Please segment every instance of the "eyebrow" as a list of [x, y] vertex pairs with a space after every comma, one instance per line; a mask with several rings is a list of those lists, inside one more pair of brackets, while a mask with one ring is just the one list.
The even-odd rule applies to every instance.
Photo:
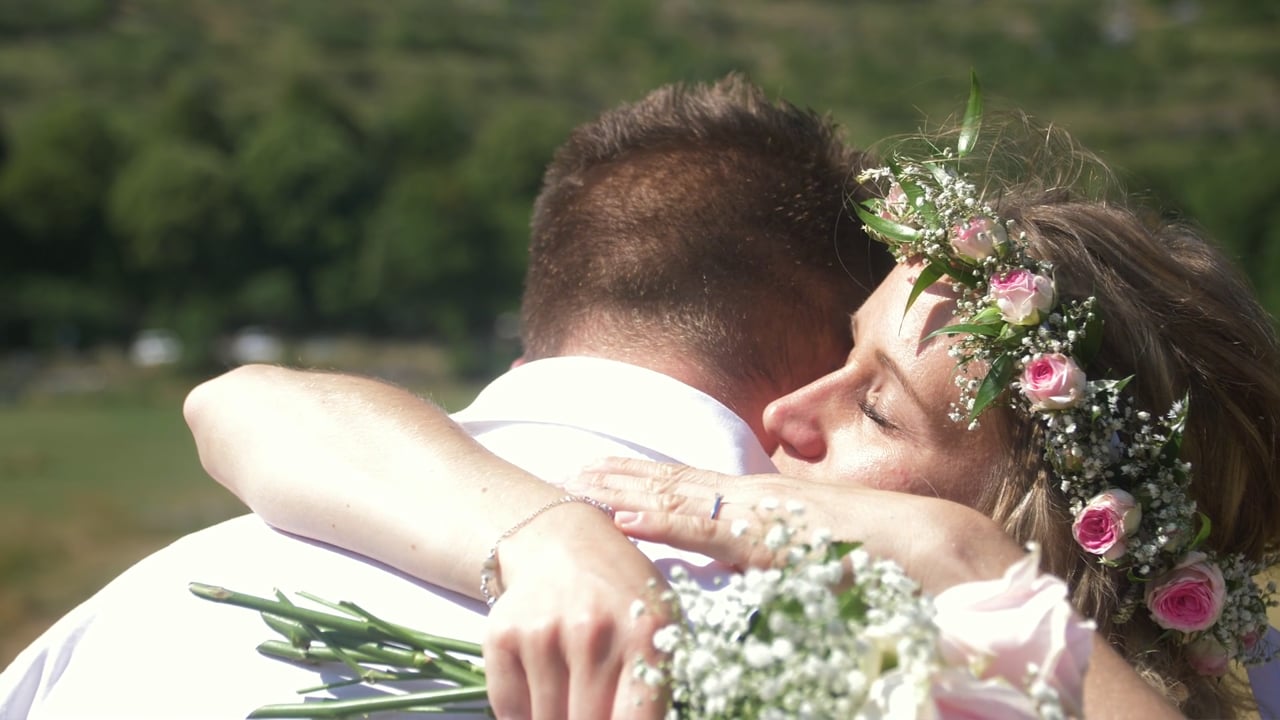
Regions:
[[913, 385], [908, 380], [908, 376], [896, 362], [881, 350], [877, 349], [875, 352], [875, 356], [878, 362], [890, 372], [897, 380], [904, 391], [920, 409], [927, 412], [928, 409]]

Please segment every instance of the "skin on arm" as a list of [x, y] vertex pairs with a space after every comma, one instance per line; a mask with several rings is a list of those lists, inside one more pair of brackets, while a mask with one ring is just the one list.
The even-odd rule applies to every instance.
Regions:
[[[809, 527], [830, 529], [837, 538], [858, 540], [870, 555], [896, 560], [927, 593], [934, 594], [961, 582], [994, 579], [1025, 554], [1022, 548], [986, 516], [961, 504], [935, 498], [845, 484], [832, 484], [772, 475], [735, 477], [686, 467], [633, 459], [611, 458], [586, 469], [571, 488], [589, 493], [617, 508], [616, 524], [631, 536], [700, 552], [737, 567], [769, 566], [777, 557], [748, 535], [737, 536], [730, 530], [735, 519], [753, 519], [761, 500], [799, 500], [805, 507], [804, 521]], [[1084, 708], [1086, 718], [1181, 718], [1181, 714], [1142, 678], [1102, 635], [1094, 632], [1093, 651], [1084, 680]], [[718, 520], [708, 516], [717, 492], [725, 497]]]
[[[437, 407], [400, 388], [361, 377], [257, 365], [238, 368], [195, 387], [183, 407], [205, 470], [267, 521], [283, 530], [350, 549], [452, 590], [479, 598], [480, 569], [495, 539], [565, 493], [487, 452]], [[502, 595], [490, 614], [485, 649], [491, 703], [500, 717], [566, 718], [657, 718], [665, 709], [652, 690], [633, 681], [632, 668], [639, 655], [653, 661], [652, 632], [668, 620], [658, 612], [632, 619], [631, 604], [666, 581], [602, 511], [575, 501], [544, 510], [499, 545]]]
[[[442, 586], [477, 597], [479, 570], [492, 541], [535, 509], [564, 493], [486, 452], [438, 408], [400, 388], [356, 376], [304, 371], [250, 364], [198, 385], [188, 396], [183, 409], [205, 470], [270, 524], [295, 534], [335, 544], [380, 560]], [[586, 507], [555, 508], [554, 515], [579, 516], [583, 525], [597, 520]]]

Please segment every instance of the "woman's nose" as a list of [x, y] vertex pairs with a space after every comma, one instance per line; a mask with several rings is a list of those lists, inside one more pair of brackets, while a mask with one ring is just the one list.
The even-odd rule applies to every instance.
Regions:
[[785, 452], [797, 458], [812, 461], [820, 460], [826, 453], [827, 442], [820, 418], [821, 387], [822, 379], [778, 399], [766, 406], [763, 416], [763, 425], [766, 433], [777, 440]]

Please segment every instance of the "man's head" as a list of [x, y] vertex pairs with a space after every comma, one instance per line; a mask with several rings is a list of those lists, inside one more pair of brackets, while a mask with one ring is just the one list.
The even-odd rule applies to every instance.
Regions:
[[637, 103], [621, 106], [576, 129], [549, 166], [533, 215], [529, 266], [523, 303], [525, 359], [587, 354], [627, 361], [672, 375], [718, 398], [758, 429], [763, 404], [841, 365], [849, 349], [848, 318], [891, 264], [883, 250], [869, 241], [846, 206], [862, 156], [843, 146], [831, 121], [785, 103], [771, 103], [760, 90], [734, 75], [712, 86], [664, 86]]

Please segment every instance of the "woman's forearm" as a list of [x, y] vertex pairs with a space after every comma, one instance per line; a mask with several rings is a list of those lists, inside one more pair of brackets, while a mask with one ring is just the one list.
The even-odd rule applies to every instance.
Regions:
[[477, 597], [479, 569], [494, 539], [527, 516], [529, 512], [564, 493], [487, 452], [434, 405], [400, 388], [362, 377], [255, 365], [238, 368], [198, 386], [187, 396], [184, 411], [205, 470], [271, 524], [289, 532], [348, 548], [450, 589]]

